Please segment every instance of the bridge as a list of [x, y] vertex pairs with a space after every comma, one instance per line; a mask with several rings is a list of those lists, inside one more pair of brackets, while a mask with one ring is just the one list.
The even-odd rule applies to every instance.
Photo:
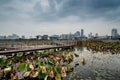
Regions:
[[30, 52], [34, 51], [47, 50], [52, 49], [56, 50], [57, 48], [57, 50], [64, 49], [69, 49], [74, 47], [74, 44], [70, 43], [61, 42], [57, 41], [55, 41], [54, 40], [53, 45], [41, 45], [29, 46], [15, 47], [6, 47], [6, 50], [2, 51], [0, 51], [0, 55], [6, 55], [14, 53], [23, 52]]

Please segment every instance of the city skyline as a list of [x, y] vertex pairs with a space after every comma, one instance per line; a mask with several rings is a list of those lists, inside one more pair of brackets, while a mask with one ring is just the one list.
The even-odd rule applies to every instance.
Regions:
[[95, 34], [96, 33], [98, 33], [100, 35], [111, 35], [111, 31], [114, 27], [115, 28], [118, 30], [118, 34], [120, 31], [120, 0], [95, 0], [97, 1], [91, 0], [0, 0], [0, 35], [8, 35], [14, 33], [20, 35], [20, 36], [25, 35], [28, 37], [31, 36], [39, 35], [39, 34], [43, 35], [45, 34], [52, 35], [56, 34], [60, 35], [61, 34], [65, 34], [70, 32], [73, 33], [82, 29], [84, 29], [85, 33], [83, 34], [87, 35], [91, 32]]
[[43, 40], [45, 36], [45, 40], [47, 36], [48, 37], [50, 38], [51, 36], [51, 39], [55, 39], [53, 38], [57, 39], [55, 38], [64, 39], [82, 39], [80, 38], [87, 39], [92, 39], [96, 38], [101, 39], [119, 39], [120, 37], [120, 35], [117, 29], [115, 28], [114, 27], [111, 31], [111, 34], [109, 35], [102, 35], [101, 37], [101, 35], [97, 33], [93, 33], [91, 32], [87, 35], [85, 35], [84, 31], [85, 33], [84, 29], [82, 29], [79, 31], [77, 31], [73, 33], [69, 32], [71, 33], [67, 33], [63, 34], [65, 33], [59, 34], [55, 34], [51, 35], [47, 34], [40, 35], [42, 34], [38, 34], [34, 36], [30, 36], [28, 37], [25, 35], [20, 36], [20, 35], [13, 33], [14, 34], [4, 35], [0, 35], [0, 39], [36, 39], [37, 37], [37, 39], [41, 38], [39, 39], [43, 38]]

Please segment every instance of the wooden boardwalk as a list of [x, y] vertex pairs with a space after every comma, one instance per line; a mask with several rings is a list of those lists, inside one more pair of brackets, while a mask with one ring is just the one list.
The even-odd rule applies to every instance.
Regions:
[[27, 46], [29, 47], [18, 48], [20, 49], [15, 50], [1, 51], [0, 50], [0, 55], [5, 55], [14, 53], [23, 52], [29, 52], [42, 50], [51, 49], [60, 49], [60, 48], [64, 49], [73, 48], [75, 46], [73, 45], [62, 45], [60, 46], [52, 45], [50, 46], [44, 46], [38, 47], [40, 46], [31, 47]]

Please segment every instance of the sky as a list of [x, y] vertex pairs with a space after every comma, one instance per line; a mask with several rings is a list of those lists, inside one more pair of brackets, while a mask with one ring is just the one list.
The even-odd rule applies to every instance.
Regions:
[[117, 29], [119, 34], [120, 34], [120, 0], [0, 0], [0, 35], [9, 35], [14, 33], [19, 35], [22, 36], [22, 35], [29, 36], [41, 35], [46, 34], [50, 35], [59, 34], [75, 33], [77, 31], [81, 31], [79, 30], [84, 29], [84, 32], [86, 36], [91, 32], [94, 34], [97, 33], [101, 36], [104, 35], [111, 35], [111, 30], [112, 28], [116, 28]]

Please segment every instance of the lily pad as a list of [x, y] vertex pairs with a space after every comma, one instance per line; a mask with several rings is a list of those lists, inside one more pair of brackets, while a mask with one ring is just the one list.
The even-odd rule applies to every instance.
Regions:
[[79, 55], [75, 53], [74, 54], [75, 57], [79, 57]]
[[51, 58], [49, 58], [48, 61], [48, 65], [54, 65], [55, 64], [55, 60]]
[[4, 69], [4, 73], [6, 74], [12, 70], [12, 69], [13, 68], [9, 67]]
[[66, 65], [66, 68], [65, 68], [67, 72], [69, 72], [73, 71], [73, 67], [72, 69], [70, 65]]
[[55, 76], [55, 80], [61, 80], [61, 76], [62, 75], [58, 74]]
[[29, 76], [31, 72], [29, 71], [23, 73], [23, 77], [28, 77]]
[[36, 63], [34, 64], [39, 66], [41, 64], [39, 60], [37, 60], [34, 62]]
[[55, 73], [59, 74], [61, 71], [61, 67], [54, 67], [54, 69]]
[[41, 72], [39, 72], [38, 77], [40, 79], [44, 79], [46, 76], [47, 75]]
[[23, 56], [23, 52], [19, 52], [19, 54], [18, 52], [16, 56], [18, 57], [22, 57]]
[[27, 65], [26, 63], [21, 63], [18, 68], [19, 71], [24, 71], [26, 69]]
[[39, 72], [36, 71], [34, 75], [31, 77], [35, 77], [34, 78], [38, 76]]
[[0, 58], [0, 66], [4, 66], [8, 64], [6, 64], [6, 59]]

